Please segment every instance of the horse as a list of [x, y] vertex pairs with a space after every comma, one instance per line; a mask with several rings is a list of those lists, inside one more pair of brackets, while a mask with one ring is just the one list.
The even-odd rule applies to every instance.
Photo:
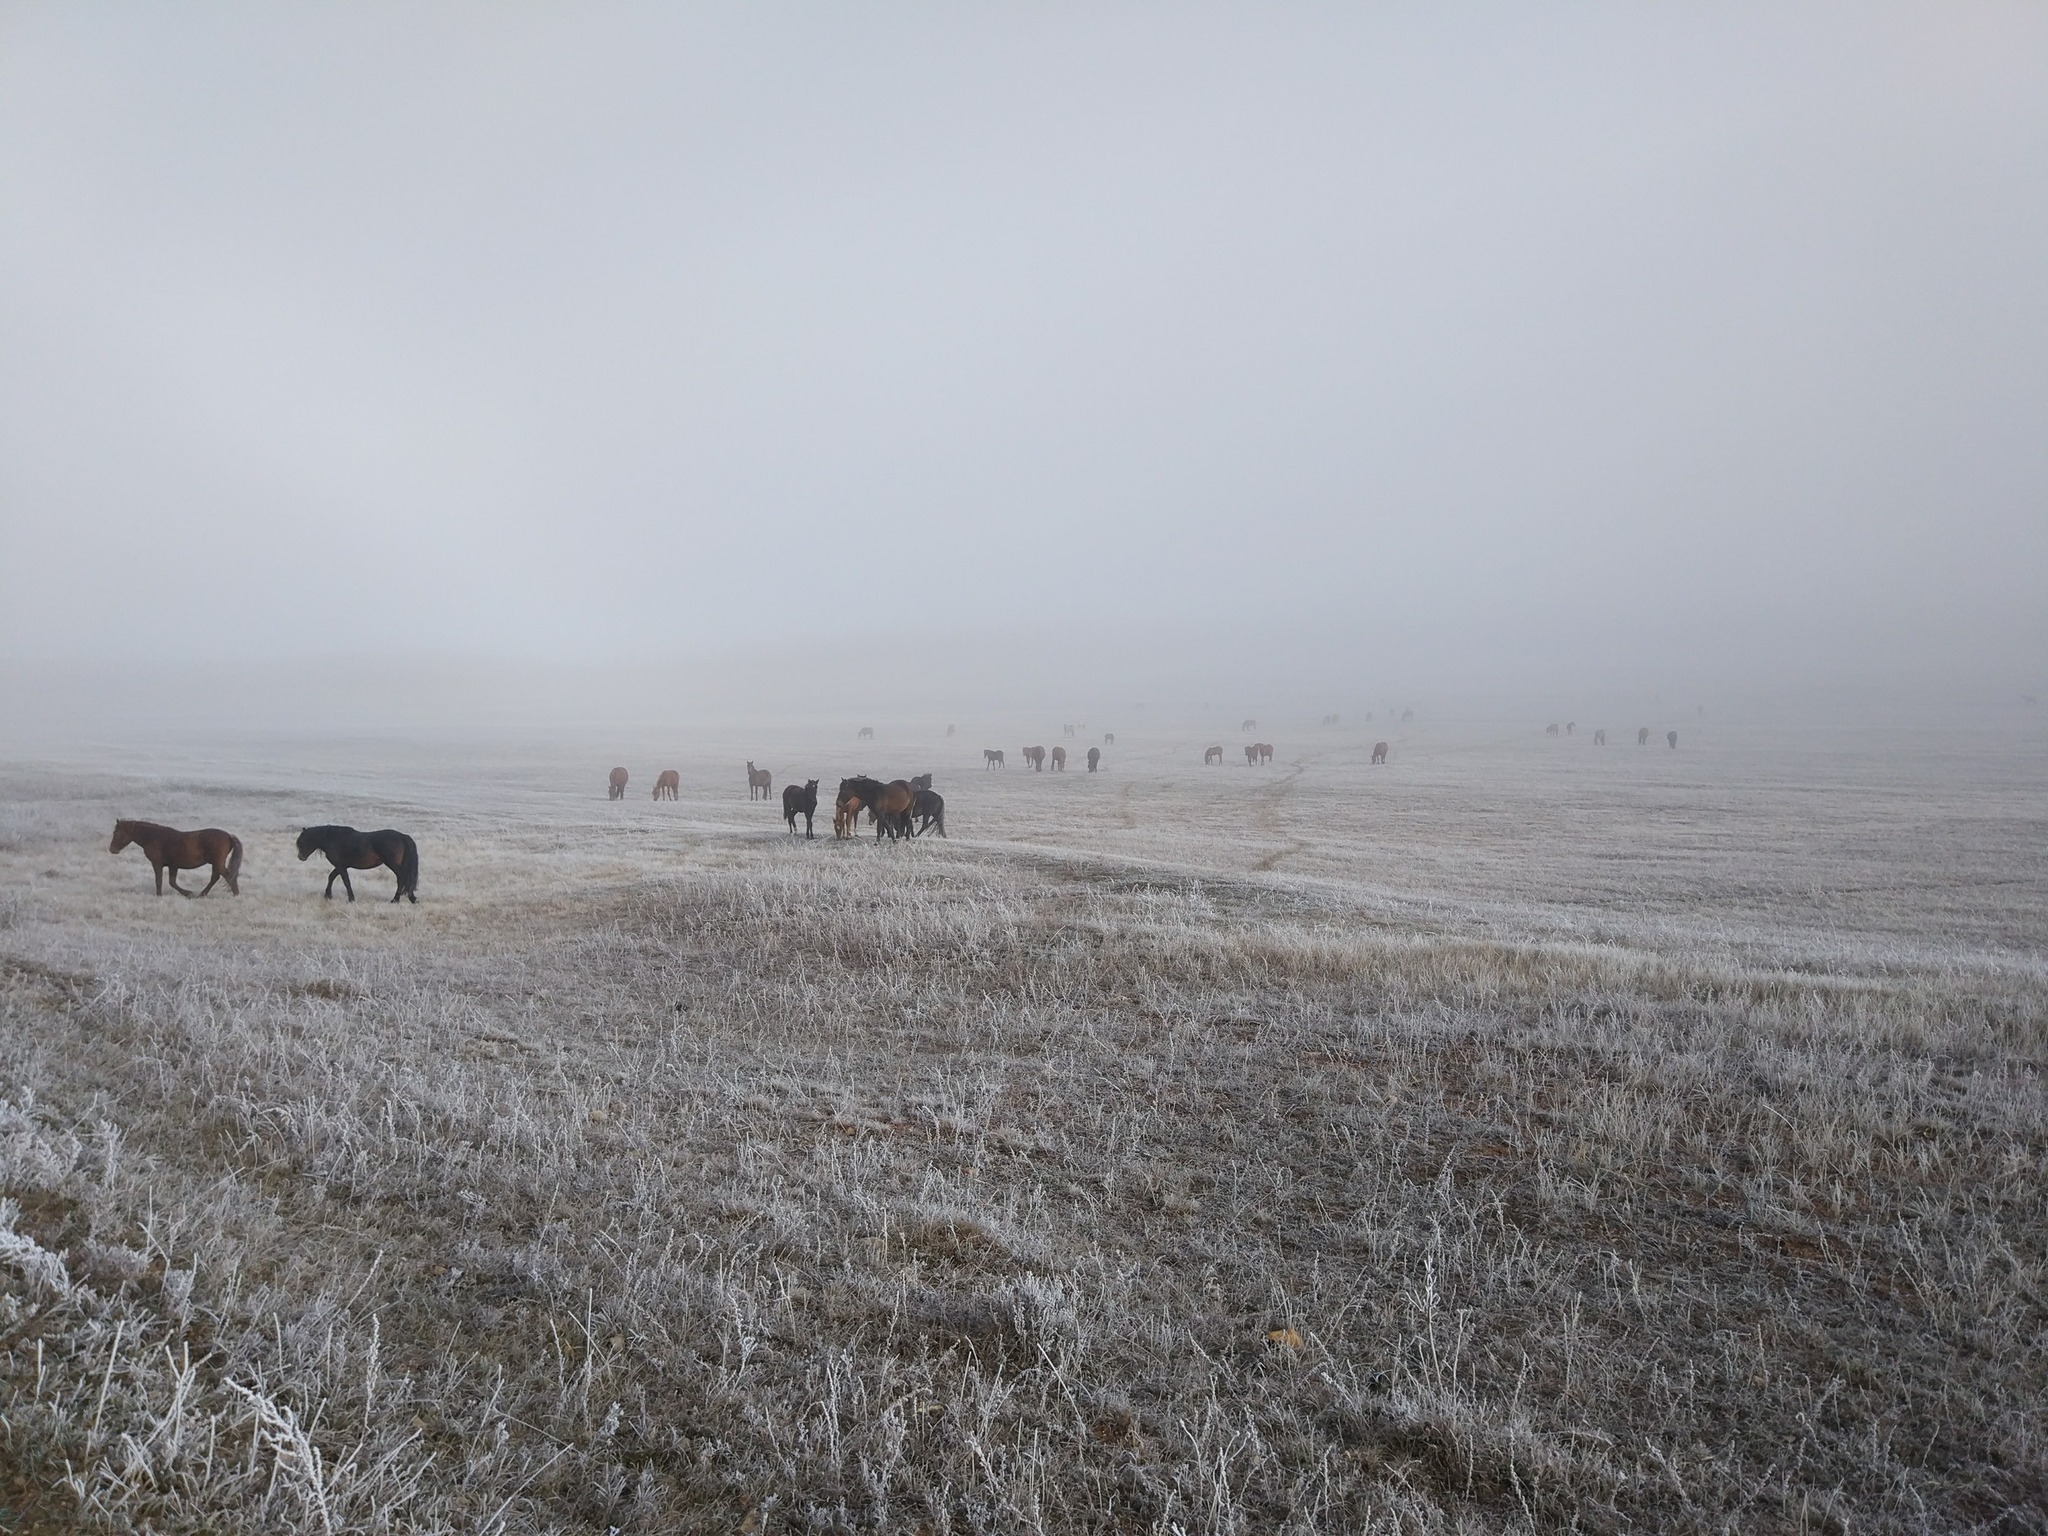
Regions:
[[1560, 734], [1560, 728], [1555, 722], [1546, 726], [1545, 731], [1546, 736], [1555, 737]]
[[862, 775], [842, 779], [836, 798], [835, 835], [852, 837], [857, 831], [859, 815], [863, 808], [871, 809], [883, 786], [877, 781]]
[[1644, 726], [1639, 729], [1638, 738], [1638, 743], [1640, 747], [1646, 745], [1649, 739], [1650, 733], [1649, 727]]
[[1115, 745], [1115, 737], [1114, 733], [1105, 733], [1104, 740], [1104, 745]]
[[1574, 735], [1576, 728], [1576, 722], [1567, 722], [1565, 726], [1565, 734], [1568, 736]]
[[[132, 820], [117, 820], [109, 850], [116, 855], [132, 843], [141, 845], [155, 873], [156, 893], [160, 898], [167, 869], [172, 889], [186, 898], [208, 894], [215, 884], [225, 879], [231, 894], [239, 895], [238, 876], [243, 850], [239, 839], [216, 827], [185, 833], [158, 824]], [[177, 872], [211, 865], [212, 877], [205, 888], [194, 894], [177, 883]]]
[[1667, 740], [1670, 748], [1675, 750], [1678, 740], [1678, 733], [1674, 730], [1667, 732]]
[[912, 814], [919, 819], [918, 832], [922, 833], [935, 828], [940, 836], [946, 837], [944, 813], [944, 799], [937, 793], [927, 787], [913, 790]]
[[1242, 732], [1251, 732], [1257, 730], [1257, 723], [1255, 719], [1246, 718], [1242, 723], [1240, 728]]
[[1051, 752], [1051, 764], [1055, 771], [1064, 771], [1067, 760], [1067, 752], [1063, 746], [1055, 746]]
[[406, 897], [417, 905], [418, 855], [414, 838], [390, 828], [367, 833], [346, 826], [324, 825], [303, 828], [297, 840], [298, 857], [303, 863], [316, 851], [326, 854], [332, 867], [323, 895], [330, 900], [335, 879], [340, 877], [349, 901], [355, 900], [349, 871], [389, 867], [397, 878], [392, 904]]
[[1334, 713], [1330, 713], [1323, 717], [1322, 724], [1326, 727], [1335, 727], [1340, 723], [1338, 714]]
[[908, 781], [913, 790], [930, 790], [933, 780], [933, 774], [928, 772], [922, 775], [914, 776]]
[[798, 814], [803, 814], [806, 823], [805, 836], [807, 840], [814, 838], [813, 821], [817, 803], [818, 780], [812, 779], [802, 788], [792, 785], [786, 785], [782, 793], [783, 813], [788, 824], [791, 835], [795, 835], [795, 820]]
[[1606, 743], [1606, 732], [1604, 728], [1600, 728], [1595, 731], [1593, 739], [1596, 746], [1604, 746]]
[[1204, 758], [1205, 766], [1212, 762], [1219, 765], [1223, 762], [1223, 751], [1220, 745], [1213, 745], [1205, 749]]
[[1090, 746], [1086, 755], [1089, 773], [1095, 773], [1098, 769], [1101, 753], [1099, 748]]
[[839, 801], [842, 806], [852, 805], [849, 829], [856, 824], [860, 808], [866, 807], [875, 819], [877, 842], [886, 834], [892, 838], [911, 835], [909, 816], [915, 796], [907, 781], [899, 780], [885, 785], [869, 777], [857, 776], [842, 780], [839, 791]]
[[1387, 762], [1388, 744], [1385, 740], [1375, 742], [1371, 756], [1371, 762], [1376, 765]]
[[1063, 734], [1070, 739], [1076, 736], [1076, 727], [1072, 724], [1063, 724]]
[[1274, 755], [1273, 745], [1269, 743], [1256, 743], [1255, 749], [1261, 762], [1270, 764]]
[[989, 770], [999, 769], [1005, 766], [1005, 754], [1003, 750], [997, 749], [984, 749], [985, 768]]
[[771, 798], [772, 776], [768, 770], [757, 770], [750, 759], [746, 766], [750, 800]]
[[623, 767], [615, 767], [610, 773], [608, 783], [608, 800], [623, 800], [629, 777], [627, 769]]
[[862, 726], [857, 733], [857, 740], [870, 740], [874, 739], [874, 731], [872, 726]]
[[952, 738], [955, 734], [956, 728], [954, 724], [949, 724], [947, 728], [946, 734], [948, 738]]
[[1043, 771], [1046, 755], [1046, 749], [1042, 746], [1028, 746], [1023, 748], [1021, 754], [1025, 761], [1031, 764], [1034, 771]]
[[1243, 749], [1248, 765], [1256, 765], [1258, 761], [1258, 750], [1256, 744], [1247, 744]]
[[679, 774], [677, 770], [672, 769], [663, 771], [658, 775], [653, 792], [653, 798], [658, 801], [664, 799], [677, 800], [679, 792]]
[[1401, 719], [1401, 723], [1408, 723], [1412, 722], [1414, 713], [1412, 708], [1402, 710]]

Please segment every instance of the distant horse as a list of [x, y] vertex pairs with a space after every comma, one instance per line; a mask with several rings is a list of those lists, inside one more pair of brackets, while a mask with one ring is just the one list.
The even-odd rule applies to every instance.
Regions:
[[927, 788], [913, 789], [912, 802], [912, 815], [920, 820], [916, 832], [923, 833], [935, 828], [940, 836], [946, 837], [944, 813], [944, 800], [938, 793]]
[[772, 776], [769, 770], [757, 770], [750, 759], [746, 766], [750, 800], [759, 799], [771, 798]]
[[1046, 749], [1042, 746], [1028, 746], [1023, 748], [1021, 754], [1025, 761], [1031, 764], [1034, 771], [1043, 771], [1046, 755]]
[[792, 785], [786, 785], [782, 793], [783, 812], [791, 834], [795, 834], [795, 820], [798, 814], [802, 814], [806, 821], [805, 834], [806, 840], [814, 838], [813, 820], [817, 804], [818, 780], [812, 779], [802, 788]]
[[1375, 743], [1372, 750], [1371, 759], [1372, 764], [1383, 764], [1387, 761], [1388, 743], [1383, 740]]
[[1271, 743], [1256, 743], [1253, 749], [1259, 762], [1269, 763], [1273, 760], [1274, 749]]
[[1565, 726], [1565, 732], [1567, 736], [1575, 734], [1576, 726], [1576, 722], [1567, 722]]
[[1412, 722], [1413, 718], [1413, 710], [1412, 709], [1404, 709], [1401, 715], [1401, 723], [1407, 723]]
[[1070, 723], [1063, 725], [1063, 734], [1070, 739], [1076, 735], [1076, 727]]
[[1101, 756], [1100, 748], [1090, 746], [1087, 752], [1086, 757], [1089, 772], [1094, 773], [1098, 770], [1098, 766]]
[[1324, 716], [1322, 722], [1323, 726], [1328, 727], [1335, 727], [1340, 723], [1338, 714], [1334, 713], [1329, 713]]
[[608, 783], [609, 787], [608, 800], [623, 800], [629, 776], [626, 767], [615, 767], [610, 773]]
[[1649, 727], [1645, 726], [1639, 729], [1638, 738], [1638, 742], [1639, 746], [1647, 745], [1650, 734]]
[[1553, 723], [1545, 727], [1545, 735], [1555, 737], [1560, 734], [1560, 729], [1557, 724]]
[[1067, 752], [1063, 746], [1055, 746], [1051, 752], [1051, 765], [1055, 771], [1064, 771], [1067, 760]]
[[1255, 719], [1246, 718], [1242, 723], [1240, 728], [1242, 732], [1251, 732], [1257, 730], [1257, 723]]
[[984, 749], [985, 768], [989, 771], [1005, 767], [1005, 754], [1003, 750], [997, 749]]
[[860, 728], [857, 734], [857, 739], [862, 740], [870, 740], [874, 739], [874, 729], [870, 726], [865, 726]]
[[1220, 745], [1213, 745], [1205, 750], [1204, 757], [1205, 766], [1213, 762], [1219, 766], [1223, 759], [1223, 751]]
[[324, 825], [302, 829], [297, 840], [298, 857], [303, 863], [316, 851], [326, 854], [332, 867], [323, 895], [330, 900], [335, 879], [340, 877], [349, 901], [355, 900], [349, 871], [389, 867], [397, 878], [392, 904], [406, 897], [417, 905], [418, 855], [414, 839], [391, 828], [365, 833], [348, 826]]
[[1595, 731], [1593, 739], [1596, 746], [1604, 746], [1606, 743], [1606, 732], [1604, 728], [1600, 728]]
[[679, 788], [679, 774], [677, 770], [664, 770], [658, 775], [652, 795], [655, 800], [667, 799], [672, 801], [678, 798]]
[[1243, 748], [1248, 765], [1256, 765], [1258, 761], [1258, 749], [1256, 744], [1248, 744]]
[[1104, 745], [1115, 745], [1115, 737], [1114, 733], [1106, 733], [1104, 737]]
[[956, 727], [949, 723], [946, 734], [949, 739], [955, 735]]
[[[160, 898], [167, 869], [172, 889], [183, 896], [203, 896], [224, 879], [231, 893], [239, 895], [238, 876], [243, 850], [239, 838], [214, 827], [186, 833], [145, 821], [117, 820], [109, 850], [117, 855], [133, 842], [141, 846], [155, 873], [156, 893]], [[213, 874], [206, 887], [194, 894], [177, 883], [177, 872], [210, 865]]]
[[1678, 733], [1674, 730], [1667, 732], [1667, 741], [1670, 748], [1675, 750], [1677, 745], [1678, 737]]

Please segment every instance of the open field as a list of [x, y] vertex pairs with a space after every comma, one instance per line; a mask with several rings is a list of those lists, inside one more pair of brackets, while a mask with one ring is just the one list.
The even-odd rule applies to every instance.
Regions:
[[[1269, 730], [1275, 765], [1246, 769], [1239, 736], [1121, 728], [1102, 775], [1026, 773], [1016, 748], [1101, 740], [879, 725], [873, 746], [790, 727], [691, 746], [274, 741], [0, 767], [0, 1529], [417, 1531], [2048, 1530], [2048, 754], [2035, 736], [1770, 738], [1680, 725], [1680, 751], [1500, 729]], [[140, 854], [106, 855], [117, 815], [230, 828], [248, 845], [240, 899], [154, 900]], [[930, 770], [947, 798], [950, 842], [834, 844], [828, 802], [840, 774]], [[328, 819], [411, 830], [422, 846], [421, 905], [390, 907], [387, 873], [359, 874], [356, 905], [319, 900], [325, 869], [291, 857], [298, 826]], [[823, 778], [819, 842], [783, 835], [778, 792], [792, 773]], [[777, 804], [747, 802], [744, 759], [774, 770]], [[657, 768], [682, 770], [679, 804], [648, 799]], [[611, 763], [633, 769], [626, 801], [603, 798]]]

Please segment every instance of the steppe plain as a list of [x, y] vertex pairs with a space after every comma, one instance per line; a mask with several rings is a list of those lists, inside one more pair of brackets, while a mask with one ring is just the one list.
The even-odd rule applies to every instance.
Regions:
[[[14, 760], [0, 768], [0, 1528], [285, 1531], [931, 1531], [2048, 1530], [2048, 734], [2021, 714], [1945, 733], [1676, 723], [1681, 747], [1542, 735], [1543, 720], [1331, 729], [1269, 720], [1275, 764], [1246, 768], [1237, 732], [1120, 723], [1102, 774], [1022, 772], [1017, 747], [1068, 744], [1057, 722], [877, 722], [872, 745], [837, 724], [607, 740], [254, 738]], [[116, 816], [229, 827], [248, 845], [240, 898], [154, 899], [140, 854], [107, 856]], [[394, 908], [382, 871], [331, 903], [290, 844], [313, 821], [405, 828], [422, 846], [421, 904]], [[928, 771], [947, 798], [950, 840], [833, 842], [828, 805], [839, 775]], [[824, 783], [819, 841], [792, 840], [743, 780], [744, 760]], [[682, 770], [680, 803], [648, 798], [663, 767]], [[623, 803], [603, 796], [614, 761], [634, 773]]]

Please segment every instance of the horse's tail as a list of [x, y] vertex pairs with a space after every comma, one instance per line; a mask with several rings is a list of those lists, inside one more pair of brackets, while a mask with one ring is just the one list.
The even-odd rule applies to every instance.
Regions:
[[226, 876], [231, 892], [238, 892], [238, 877], [243, 855], [243, 846], [240, 839], [230, 834], [229, 839], [229, 853], [226, 865]]
[[419, 856], [415, 840], [408, 835], [404, 837], [402, 850], [403, 866], [399, 872], [399, 883], [402, 889], [415, 896], [419, 874]]

